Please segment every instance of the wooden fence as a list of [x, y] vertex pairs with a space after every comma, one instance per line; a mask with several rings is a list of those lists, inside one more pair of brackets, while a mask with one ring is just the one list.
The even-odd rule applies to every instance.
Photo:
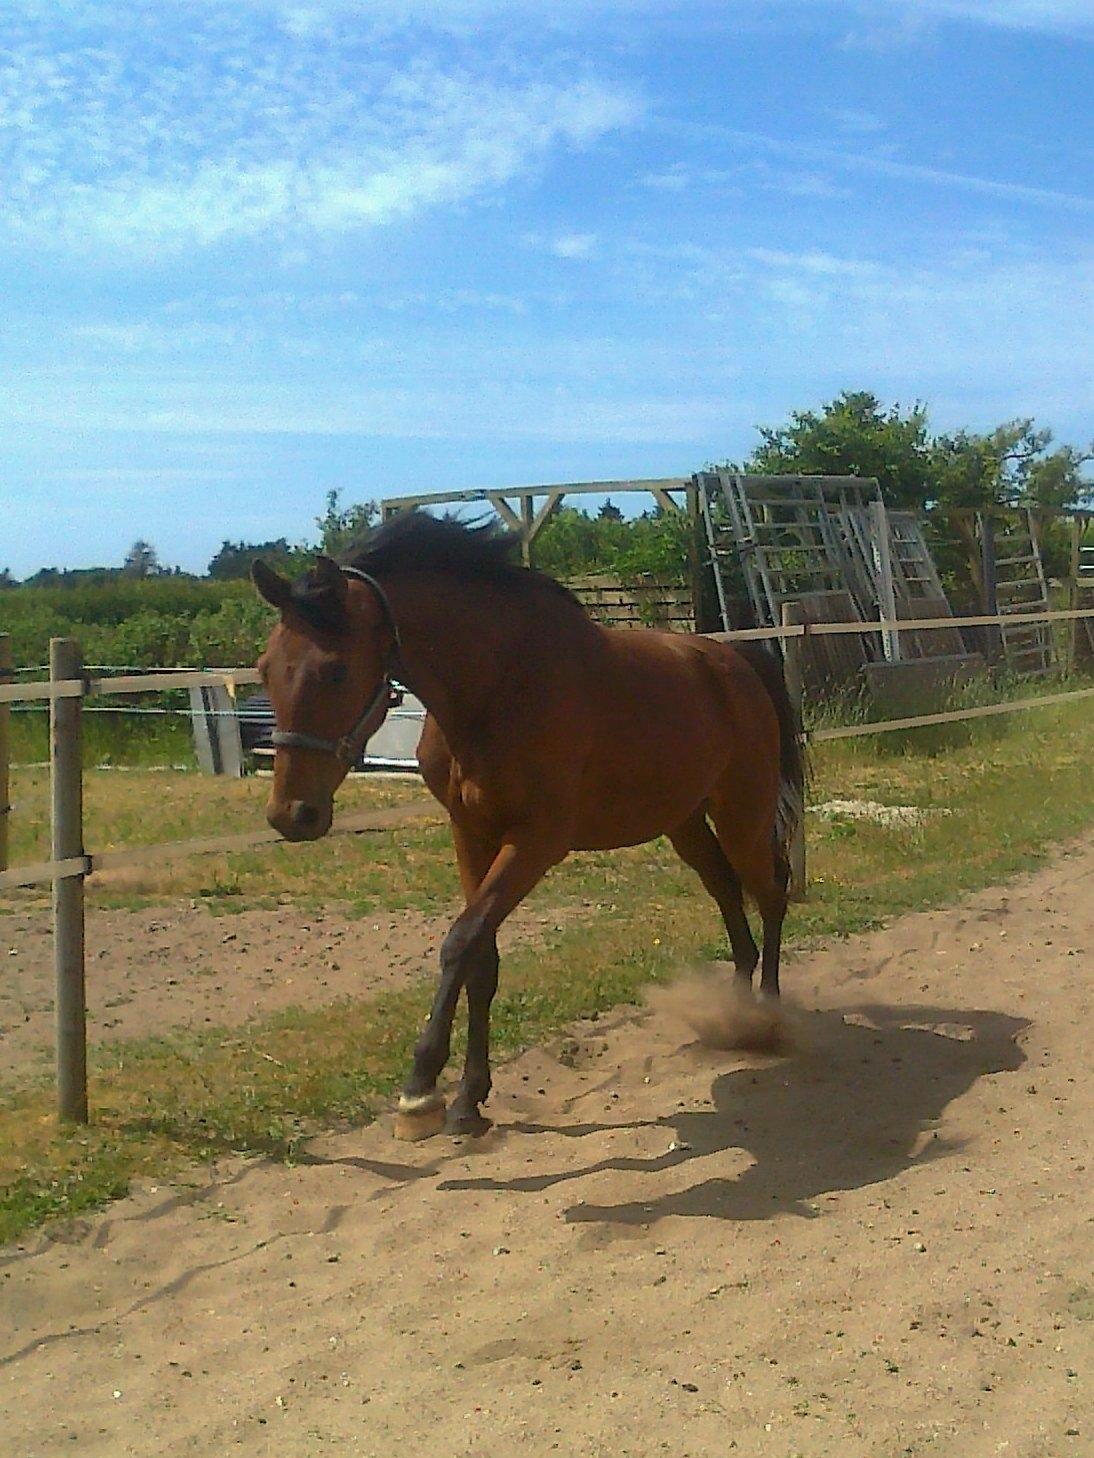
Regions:
[[609, 573], [568, 578], [566, 585], [584, 606], [590, 617], [606, 626], [625, 628], [651, 628], [680, 632], [695, 632], [695, 614], [692, 589], [670, 580], [647, 577], [626, 581]]
[[[229, 669], [212, 672], [157, 672], [96, 679], [83, 672], [78, 644], [69, 638], [51, 641], [49, 681], [20, 685], [12, 681], [9, 640], [0, 634], [0, 851], [0, 890], [49, 883], [52, 887], [56, 993], [58, 1109], [63, 1121], [87, 1122], [86, 1013], [84, 990], [84, 882], [87, 876], [109, 867], [142, 865], [213, 852], [236, 852], [280, 840], [273, 829], [102, 852], [89, 852], [84, 844], [82, 805], [82, 703], [88, 695], [130, 694], [167, 688], [256, 684], [259, 676], [253, 669]], [[6, 824], [10, 812], [8, 719], [7, 706], [13, 702], [44, 700], [50, 704], [51, 858], [43, 862], [8, 868]], [[781, 627], [742, 630], [716, 636], [729, 641], [766, 639], [782, 641], [787, 686], [801, 724], [801, 650], [806, 636], [915, 631], [994, 624], [995, 617], [942, 618], [903, 622], [805, 623], [794, 604], [785, 604]], [[807, 736], [814, 743], [1018, 712], [1093, 697], [1093, 687], [994, 704], [814, 730]], [[418, 803], [342, 818], [330, 832], [335, 835], [387, 830], [416, 819], [436, 807], [424, 798]], [[803, 896], [805, 887], [804, 815], [797, 840], [791, 848], [792, 895]], [[1027, 615], [1031, 621], [1093, 620], [1094, 608]]]

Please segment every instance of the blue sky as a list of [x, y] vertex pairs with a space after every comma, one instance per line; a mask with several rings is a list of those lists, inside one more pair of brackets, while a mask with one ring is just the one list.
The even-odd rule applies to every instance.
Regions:
[[643, 0], [236, 0], [0, 1], [0, 563], [22, 577], [38, 567], [119, 563], [136, 537], [151, 539], [163, 561], [202, 571], [222, 539], [304, 538], [333, 486], [349, 501], [430, 489], [684, 473], [751, 448], [756, 428], [854, 387], [929, 406], [934, 426], [983, 428], [1026, 414], [1075, 444], [1091, 437], [1094, 372], [1094, 11], [1089, 0], [695, 0], [685, 5]]

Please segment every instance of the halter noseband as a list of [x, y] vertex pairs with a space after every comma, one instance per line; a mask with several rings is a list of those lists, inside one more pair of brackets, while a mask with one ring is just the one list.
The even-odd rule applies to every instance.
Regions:
[[343, 566], [341, 571], [366, 583], [376, 594], [392, 636], [392, 641], [385, 657], [383, 675], [375, 693], [349, 731], [336, 741], [293, 731], [273, 730], [270, 742], [277, 748], [305, 748], [331, 754], [348, 768], [357, 762], [373, 731], [367, 727], [377, 709], [383, 707], [384, 715], [394, 705], [402, 701], [402, 693], [393, 686], [391, 672], [399, 656], [401, 640], [390, 602], [381, 586], [371, 575], [355, 567]]

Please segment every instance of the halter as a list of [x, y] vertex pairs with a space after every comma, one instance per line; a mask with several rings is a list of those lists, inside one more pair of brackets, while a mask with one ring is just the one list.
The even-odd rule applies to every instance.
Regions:
[[384, 660], [384, 672], [376, 691], [349, 731], [336, 741], [293, 731], [273, 730], [270, 742], [277, 748], [305, 748], [331, 754], [348, 768], [356, 763], [373, 731], [367, 727], [378, 708], [383, 708], [380, 723], [390, 708], [402, 702], [403, 693], [392, 684], [392, 668], [399, 658], [401, 640], [389, 599], [380, 585], [371, 575], [355, 567], [343, 566], [341, 571], [366, 583], [376, 594], [392, 636], [392, 640]]

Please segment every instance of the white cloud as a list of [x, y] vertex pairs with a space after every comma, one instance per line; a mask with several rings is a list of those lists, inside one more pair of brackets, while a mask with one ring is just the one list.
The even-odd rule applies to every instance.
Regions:
[[684, 192], [692, 185], [692, 175], [683, 164], [673, 164], [673, 166], [661, 171], [643, 174], [638, 180], [639, 185], [655, 190], [669, 192]]
[[269, 16], [206, 3], [179, 24], [177, 12], [141, 6], [131, 26], [124, 10], [76, 6], [71, 12], [32, 11], [13, 24], [10, 50], [0, 66], [0, 143], [8, 153], [1, 232], [39, 242], [150, 252], [214, 244], [226, 239], [370, 229], [437, 207], [487, 196], [566, 150], [584, 148], [638, 118], [641, 108], [632, 93], [546, 61], [536, 67], [452, 48], [439, 60], [428, 48], [369, 42], [369, 28], [349, 6], [339, 13], [345, 32], [334, 46], [305, 19], [334, 16], [331, 6], [296, 6], [293, 37], [268, 28]]
[[932, 34], [939, 22], [960, 22], [970, 26], [1019, 30], [1078, 38], [1094, 35], [1094, 14], [1088, 0], [811, 0], [815, 8], [826, 9], [849, 20], [850, 28], [843, 37], [847, 47], [885, 50], [915, 44]]
[[[322, 358], [286, 372], [280, 367], [294, 339], [239, 339], [200, 363], [147, 354], [128, 370], [94, 352], [20, 369], [0, 406], [0, 426], [151, 432], [268, 435], [283, 433], [478, 442], [491, 451], [495, 441], [689, 442], [695, 460], [713, 450], [751, 392], [764, 392], [761, 419], [771, 419], [773, 391], [783, 391], [795, 406], [847, 386], [864, 384], [894, 397], [975, 401], [970, 424], [1028, 412], [1050, 423], [1082, 418], [1085, 382], [1094, 374], [1094, 257], [1078, 253], [1061, 258], [960, 246], [951, 254], [916, 263], [817, 249], [651, 247], [640, 242], [612, 253], [603, 239], [599, 283], [610, 311], [612, 290], [642, 300], [625, 333], [592, 333], [588, 322], [555, 334], [538, 332], [532, 348], [520, 317], [503, 312], [469, 322], [462, 315], [443, 333], [408, 312], [386, 336], [353, 324], [343, 336], [322, 341]], [[301, 330], [300, 348], [316, 342]]]
[[672, 193], [690, 193], [706, 190], [721, 199], [744, 195], [750, 187], [779, 194], [823, 200], [849, 197], [848, 190], [837, 184], [819, 168], [804, 169], [773, 165], [764, 159], [758, 158], [728, 168], [694, 167], [679, 161], [660, 171], [641, 175], [637, 180], [637, 185], [657, 192]]
[[557, 257], [576, 260], [590, 257], [596, 248], [597, 238], [593, 233], [570, 233], [558, 237], [551, 242], [550, 249]]
[[975, 23], [1000, 26], [1008, 28], [1076, 34], [1088, 34], [1094, 31], [1094, 13], [1088, 0], [901, 0], [905, 6], [916, 5], [926, 11]]
[[[426, 25], [461, 32], [499, 21], [538, 22], [542, 27], [573, 30], [612, 21], [623, 13], [633, 22], [658, 19], [665, 0], [553, 0], [549, 7], [536, 0], [370, 0], [369, 13], [373, 26]], [[1090, 31], [1092, 20], [1089, 0], [804, 0], [816, 7], [883, 19], [903, 12], [912, 22], [936, 17], [956, 18], [983, 25], [1074, 34]], [[360, 8], [360, 0], [236, 0], [279, 16], [282, 24], [290, 33], [306, 35], [333, 29]], [[780, 9], [791, 14], [802, 7], [803, 0], [705, 0], [694, 0], [693, 13], [698, 20], [727, 13], [736, 18], [759, 12], [763, 18]]]
[[858, 108], [829, 106], [824, 109], [840, 130], [850, 134], [865, 135], [877, 134], [887, 129], [887, 124], [884, 119], [873, 113]]
[[812, 251], [799, 253], [763, 248], [751, 248], [746, 251], [746, 256], [756, 262], [769, 268], [785, 270], [808, 277], [847, 278], [875, 278], [882, 273], [881, 265], [873, 261], [841, 257], [820, 251]]
[[727, 140], [776, 155], [805, 160], [840, 171], [860, 172], [976, 193], [1010, 202], [1085, 214], [1094, 213], [1094, 197], [999, 179], [995, 179], [902, 161], [880, 153], [865, 153], [776, 139], [762, 134], [732, 129], [720, 129]]

